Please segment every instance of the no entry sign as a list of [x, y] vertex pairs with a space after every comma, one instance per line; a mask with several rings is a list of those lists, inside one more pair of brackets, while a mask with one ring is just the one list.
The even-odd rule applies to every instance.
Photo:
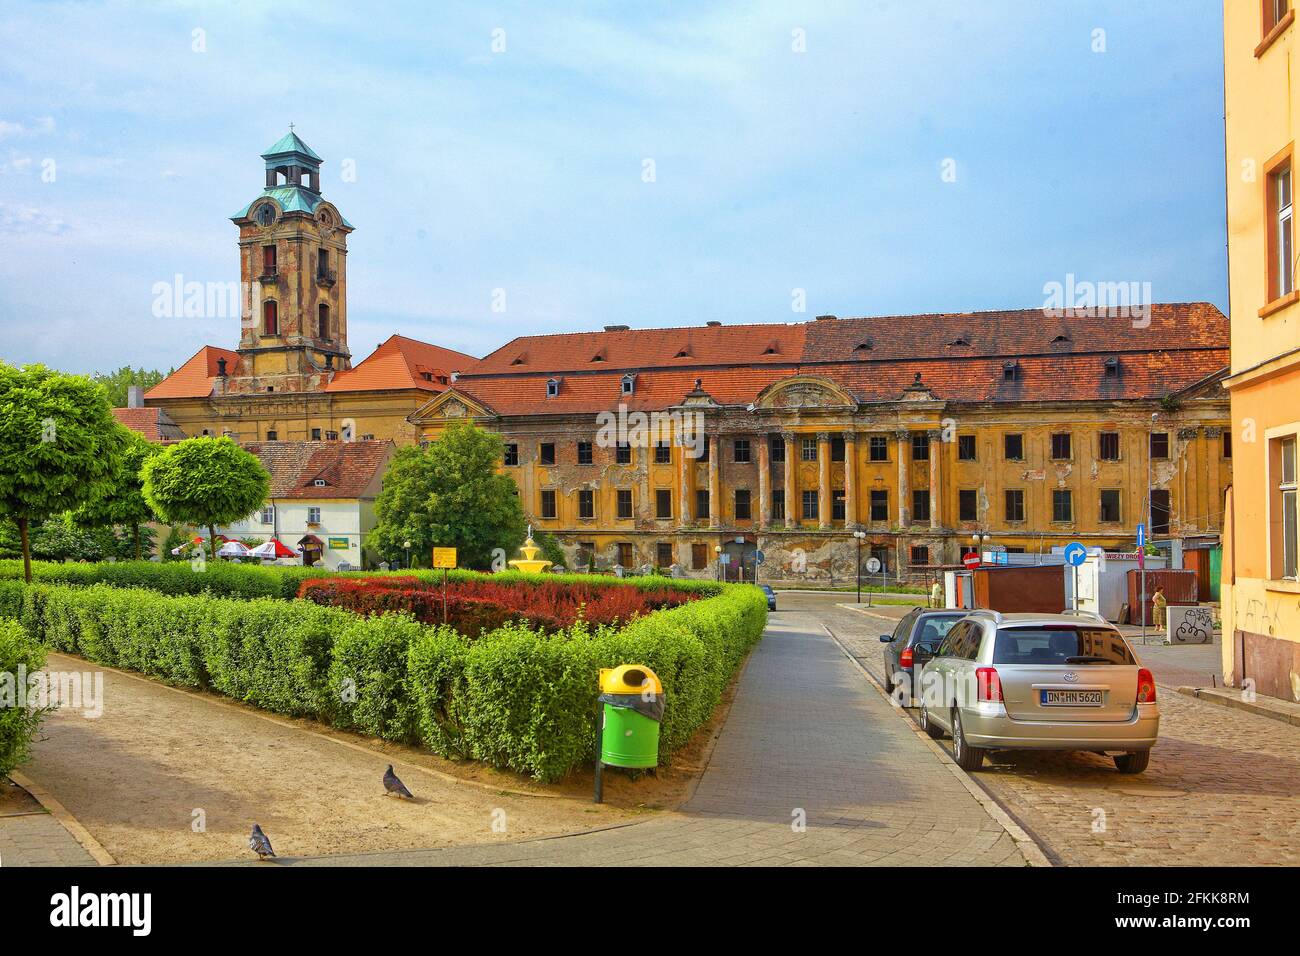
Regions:
[[962, 562], [966, 568], [972, 570], [980, 566], [982, 562], [979, 553], [971, 552], [962, 557]]

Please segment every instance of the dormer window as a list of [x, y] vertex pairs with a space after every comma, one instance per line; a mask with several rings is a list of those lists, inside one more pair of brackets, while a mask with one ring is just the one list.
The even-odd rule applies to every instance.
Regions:
[[593, 362], [601, 362], [605, 361], [605, 353], [603, 349], [593, 355], [590, 361]]
[[779, 354], [779, 344], [775, 341], [773, 341], [768, 344], [763, 353], [765, 355], [772, 355]]
[[1064, 334], [1059, 334], [1052, 339], [1052, 344], [1069, 344], [1072, 340], [1068, 335]]
[[522, 355], [514, 358], [511, 362], [511, 366], [516, 366], [524, 364], [525, 360]]
[[872, 339], [868, 338], [855, 346], [855, 351], [859, 352], [870, 351], [874, 349], [874, 343]]
[[676, 353], [675, 358], [687, 358], [691, 356], [691, 351], [689, 346], [684, 346]]
[[315, 478], [312, 484], [316, 487], [324, 487], [327, 485], [327, 481], [322, 478]]
[[634, 394], [635, 388], [635, 375], [627, 374], [622, 377], [621, 382], [621, 394], [626, 395]]
[[546, 388], [546, 394], [548, 398], [554, 397], [558, 396], [560, 388], [560, 380], [555, 378], [547, 379]]
[[970, 344], [969, 338], [964, 335], [959, 335], [954, 340], [949, 343], [952, 346], [969, 346]]
[[1109, 357], [1104, 362], [1104, 377], [1108, 379], [1116, 379], [1119, 377], [1120, 369], [1119, 359], [1115, 357]]
[[1006, 362], [1003, 366], [1003, 380], [1009, 382], [1019, 381], [1021, 378], [1021, 368], [1018, 362]]

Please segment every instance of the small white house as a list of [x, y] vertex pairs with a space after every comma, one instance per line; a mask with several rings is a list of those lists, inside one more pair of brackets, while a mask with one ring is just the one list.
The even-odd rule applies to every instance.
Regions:
[[244, 520], [216, 530], [231, 538], [276, 539], [301, 556], [292, 563], [323, 566], [333, 570], [344, 564], [352, 568], [374, 567], [378, 559], [366, 551], [367, 538], [375, 524], [374, 502], [381, 488], [383, 475], [395, 446], [389, 441], [284, 442], [247, 443], [243, 448], [258, 457], [271, 476], [271, 495], [261, 510]]

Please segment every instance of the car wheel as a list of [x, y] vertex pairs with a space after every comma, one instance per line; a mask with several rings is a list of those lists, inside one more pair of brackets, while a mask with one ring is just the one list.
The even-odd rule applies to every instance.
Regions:
[[952, 713], [953, 741], [953, 758], [960, 768], [971, 773], [978, 770], [983, 766], [984, 753], [982, 749], [969, 746], [965, 739], [958, 708], [953, 708]]
[[1122, 774], [1135, 774], [1140, 773], [1147, 769], [1149, 763], [1150, 749], [1117, 755], [1113, 758], [1118, 772]]
[[944, 735], [943, 730], [929, 719], [928, 712], [924, 703], [922, 702], [919, 719], [921, 728], [925, 731], [928, 736], [934, 739], [941, 739]]

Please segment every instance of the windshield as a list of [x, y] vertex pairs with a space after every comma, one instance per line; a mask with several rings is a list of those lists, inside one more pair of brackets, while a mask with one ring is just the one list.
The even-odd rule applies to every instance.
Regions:
[[1132, 665], [1136, 663], [1131, 650], [1117, 631], [1099, 628], [1083, 628], [1061, 625], [1049, 626], [998, 629], [993, 660], [993, 664], [1107, 664]]
[[944, 616], [934, 615], [924, 617], [915, 630], [912, 638], [913, 643], [924, 642], [939, 642], [955, 624], [966, 615], [963, 613]]

